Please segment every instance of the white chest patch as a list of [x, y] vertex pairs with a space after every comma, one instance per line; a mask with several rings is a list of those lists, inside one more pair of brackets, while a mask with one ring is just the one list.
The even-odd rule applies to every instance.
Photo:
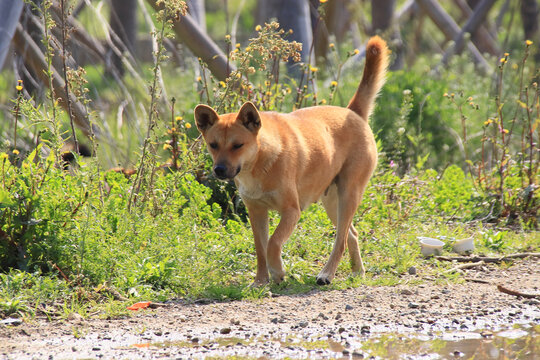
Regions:
[[264, 193], [261, 186], [259, 182], [254, 181], [254, 179], [245, 179], [247, 178], [241, 179], [237, 178], [236, 181], [238, 190], [242, 198], [244, 198], [256, 200], [262, 198]]
[[271, 200], [274, 193], [274, 191], [264, 191], [259, 181], [251, 177], [246, 177], [236, 176], [235, 180], [240, 196], [244, 199], [264, 201], [265, 202]]

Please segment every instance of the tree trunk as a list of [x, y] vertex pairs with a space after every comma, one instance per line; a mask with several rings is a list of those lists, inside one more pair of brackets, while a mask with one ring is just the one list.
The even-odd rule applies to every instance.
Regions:
[[199, 28], [205, 32], [207, 31], [206, 24], [206, 20], [205, 5], [204, 0], [187, 0], [188, 11], [199, 27]]
[[539, 11], [538, 7], [537, 0], [521, 0], [521, 4], [520, 9], [523, 22], [523, 27], [525, 39], [531, 40], [535, 39], [536, 34], [538, 30], [538, 17]]
[[[285, 31], [292, 30], [292, 34], [287, 36], [287, 40], [301, 42], [303, 47], [301, 54], [302, 62], [314, 61], [310, 56], [313, 40], [312, 24], [308, 0], [259, 0], [258, 16], [261, 22], [267, 21], [271, 18], [275, 16], [280, 24]], [[300, 76], [301, 72], [297, 64], [290, 61], [287, 66], [290, 75], [294, 77]]]
[[[111, 0], [110, 23], [112, 33], [111, 37], [115, 46], [120, 49], [127, 51], [133, 55], [135, 51], [137, 31], [137, 0]], [[110, 50], [112, 65], [119, 74], [122, 75], [124, 71], [121, 56]]]
[[371, 9], [372, 15], [372, 34], [384, 31], [388, 29], [392, 23], [392, 21], [395, 5], [395, 0], [372, 0], [372, 5]]
[[398, 70], [402, 68], [404, 64], [404, 55], [403, 42], [401, 39], [401, 35], [398, 29], [396, 27], [392, 32], [391, 28], [393, 21], [396, 0], [372, 0], [371, 13], [372, 11], [372, 27], [371, 29], [372, 35], [383, 33], [383, 32], [387, 33], [391, 41], [390, 42], [396, 55], [390, 67], [391, 70]]
[[13, 36], [23, 8], [24, 2], [21, 0], [0, 0], [0, 68], [1, 70], [10, 46], [11, 40]]

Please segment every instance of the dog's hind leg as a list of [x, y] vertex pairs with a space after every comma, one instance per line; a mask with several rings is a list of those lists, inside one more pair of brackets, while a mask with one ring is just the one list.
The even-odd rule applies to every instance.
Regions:
[[[351, 229], [352, 220], [363, 195], [363, 193], [369, 179], [369, 175], [359, 174], [354, 174], [354, 168], [349, 168], [350, 173], [346, 170], [341, 172], [337, 184], [337, 214], [336, 237], [333, 249], [329, 259], [325, 266], [317, 277], [317, 284], [322, 285], [329, 284], [335, 275], [335, 272], [344, 252], [346, 241], [351, 245], [352, 241], [348, 241], [349, 236]], [[360, 256], [357, 241], [352, 247], [353, 257]], [[358, 268], [362, 268], [361, 260], [352, 258], [358, 263]]]
[[[358, 273], [364, 276], [365, 274], [365, 270], [358, 245], [358, 233], [351, 222], [347, 239], [347, 246], [349, 253], [351, 264], [352, 273]], [[335, 226], [337, 226], [338, 210], [337, 185], [331, 185], [321, 200], [329, 218]]]
[[347, 241], [351, 263], [352, 273], [359, 274], [363, 277], [365, 274], [365, 269], [358, 245], [358, 232], [352, 223], [351, 224]]

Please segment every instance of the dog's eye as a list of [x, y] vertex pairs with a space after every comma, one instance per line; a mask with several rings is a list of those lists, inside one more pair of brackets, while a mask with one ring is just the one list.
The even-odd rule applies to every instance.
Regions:
[[240, 143], [238, 144], [234, 144], [233, 147], [234, 151], [235, 150], [240, 148], [244, 145]]
[[212, 149], [216, 149], [218, 148], [218, 144], [215, 142], [210, 143], [209, 145]]

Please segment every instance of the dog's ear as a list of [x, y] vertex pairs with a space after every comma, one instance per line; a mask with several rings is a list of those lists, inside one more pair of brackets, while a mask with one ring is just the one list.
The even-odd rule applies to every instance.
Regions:
[[250, 102], [245, 102], [242, 106], [238, 113], [237, 120], [241, 122], [247, 129], [256, 134], [259, 130], [261, 126], [261, 122], [260, 115], [257, 109], [254, 104]]
[[219, 120], [219, 116], [209, 105], [200, 104], [195, 107], [194, 113], [196, 125], [200, 132], [203, 133], [215, 124]]

